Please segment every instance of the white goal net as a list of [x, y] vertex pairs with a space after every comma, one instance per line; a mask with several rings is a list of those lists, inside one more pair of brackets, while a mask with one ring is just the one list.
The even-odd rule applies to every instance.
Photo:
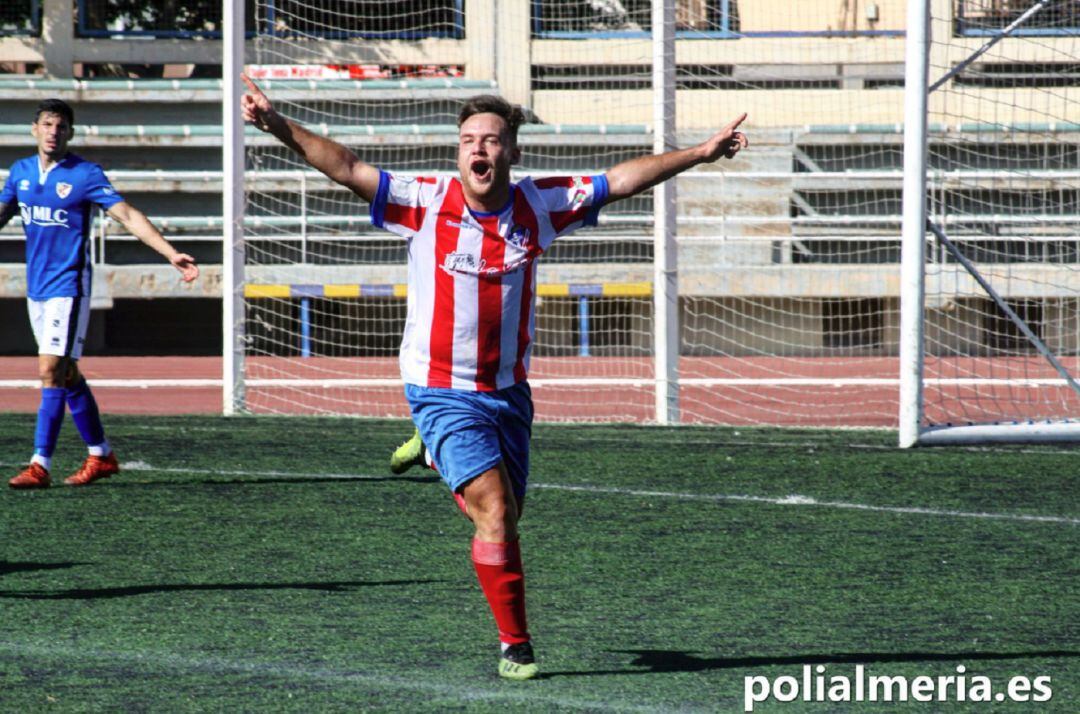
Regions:
[[929, 231], [925, 265], [923, 400], [920, 428], [932, 439], [950, 433], [940, 427], [965, 427], [970, 433], [1003, 433], [995, 438], [1028, 439], [1034, 431], [1071, 432], [1068, 422], [1080, 417], [1080, 389], [1075, 382], [1080, 352], [1080, 36], [1080, 2], [972, 0], [956, 3], [952, 13], [931, 18], [926, 190]]

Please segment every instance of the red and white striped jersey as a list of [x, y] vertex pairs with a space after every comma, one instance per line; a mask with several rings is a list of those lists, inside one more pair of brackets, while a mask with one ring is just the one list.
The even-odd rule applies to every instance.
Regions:
[[511, 200], [499, 212], [485, 213], [470, 210], [466, 204], [461, 183], [457, 178], [429, 178], [401, 179], [381, 171], [379, 188], [370, 208], [373, 224], [408, 239], [408, 283], [407, 316], [399, 360], [403, 380], [408, 384], [476, 391], [504, 389], [526, 379], [535, 326], [536, 260], [558, 236], [565, 235], [582, 226], [593, 225], [609, 192], [604, 175], [527, 179], [511, 186]]

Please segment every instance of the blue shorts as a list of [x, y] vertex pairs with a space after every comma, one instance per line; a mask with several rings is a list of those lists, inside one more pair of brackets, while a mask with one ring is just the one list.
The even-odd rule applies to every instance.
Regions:
[[504, 461], [518, 501], [524, 497], [529, 471], [529, 454], [533, 408], [530, 386], [524, 381], [511, 387], [491, 392], [478, 392], [444, 388], [431, 388], [406, 384], [405, 395], [410, 406], [413, 420], [441, 476], [454, 492], [458, 492], [466, 483]]

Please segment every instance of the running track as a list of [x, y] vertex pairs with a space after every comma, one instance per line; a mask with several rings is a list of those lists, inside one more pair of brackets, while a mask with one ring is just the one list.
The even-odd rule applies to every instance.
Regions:
[[[893, 357], [787, 358], [682, 358], [682, 376], [692, 379], [724, 379], [724, 384], [683, 386], [680, 396], [684, 422], [802, 426], [863, 426], [896, 427], [898, 361]], [[927, 375], [947, 378], [1037, 380], [1041, 383], [953, 384], [927, 387], [927, 413], [933, 421], [981, 422], [1017, 418], [1075, 418], [1080, 416], [1080, 397], [1052, 382], [1057, 375], [1037, 357], [929, 359]], [[647, 358], [535, 358], [531, 374], [539, 421], [589, 420], [647, 423], [654, 415], [651, 363]], [[221, 357], [89, 357], [79, 364], [93, 387], [103, 412], [118, 414], [209, 414], [221, 412], [221, 388], [216, 384], [177, 386], [109, 386], [100, 380], [220, 380]], [[377, 417], [408, 417], [400, 385], [348, 386], [318, 385], [302, 387], [252, 386], [248, 391], [248, 408], [257, 413], [341, 413]], [[396, 358], [250, 358], [247, 367], [249, 379], [397, 379]], [[37, 357], [0, 357], [0, 381], [22, 380], [27, 386], [0, 386], [0, 411], [35, 412], [40, 395], [34, 384]], [[544, 384], [547, 379], [613, 378], [645, 382], [615, 386]], [[1068, 367], [1075, 371], [1078, 360], [1071, 357]]]

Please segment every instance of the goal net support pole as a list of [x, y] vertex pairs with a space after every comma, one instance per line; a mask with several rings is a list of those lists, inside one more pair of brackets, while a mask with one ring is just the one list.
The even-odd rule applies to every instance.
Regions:
[[[660, 424], [679, 423], [679, 373], [678, 368], [680, 347], [678, 289], [678, 265], [676, 227], [677, 210], [675, 179], [657, 185], [654, 190], [654, 353], [656, 388], [656, 421]], [[675, 132], [676, 105], [675, 0], [652, 0], [652, 45], [653, 53], [652, 82], [654, 113], [653, 154], [659, 154], [676, 149]]]
[[222, 247], [222, 326], [223, 330], [222, 393], [223, 414], [230, 415], [244, 411], [244, 351], [245, 318], [244, 299], [245, 265], [243, 224], [245, 192], [244, 181], [245, 152], [244, 143], [244, 124], [240, 111], [241, 84], [240, 75], [244, 67], [244, 0], [223, 0], [223, 90], [222, 94], [223, 140], [223, 223], [224, 231]]
[[902, 252], [901, 259], [900, 374], [899, 443], [902, 448], [913, 446], [917, 441], [922, 419], [923, 337], [923, 311], [925, 299], [924, 263], [925, 259], [927, 136], [930, 0], [911, 0], [908, 5], [906, 56]]

